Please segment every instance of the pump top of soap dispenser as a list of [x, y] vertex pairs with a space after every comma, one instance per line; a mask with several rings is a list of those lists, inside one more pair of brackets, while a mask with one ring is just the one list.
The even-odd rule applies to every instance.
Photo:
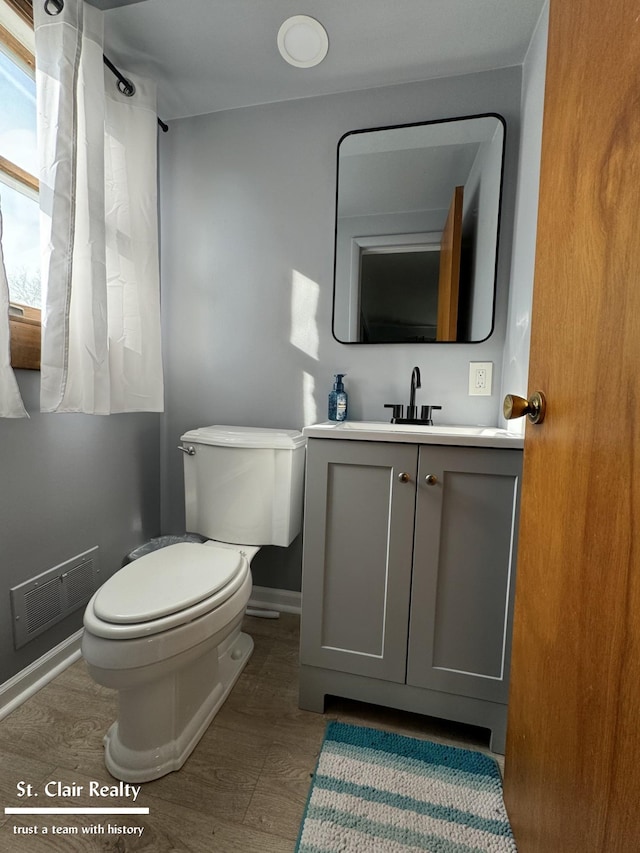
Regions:
[[343, 378], [348, 374], [343, 374], [339, 373], [334, 375], [335, 382], [334, 383], [334, 390], [339, 392], [343, 392], [344, 390]]

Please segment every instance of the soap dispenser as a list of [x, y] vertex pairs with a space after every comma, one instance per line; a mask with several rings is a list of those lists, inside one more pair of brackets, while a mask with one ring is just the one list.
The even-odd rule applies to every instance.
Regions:
[[334, 375], [334, 380], [333, 390], [329, 393], [328, 400], [328, 419], [332, 421], [344, 421], [347, 417], [347, 410], [348, 398], [347, 393], [344, 388], [343, 378], [346, 374], [339, 374]]

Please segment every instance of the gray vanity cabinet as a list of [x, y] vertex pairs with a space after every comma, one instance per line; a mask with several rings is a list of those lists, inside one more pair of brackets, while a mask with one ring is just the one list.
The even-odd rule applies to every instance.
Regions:
[[300, 707], [323, 712], [326, 694], [348, 697], [491, 728], [493, 750], [504, 751], [519, 494], [522, 452], [514, 449], [310, 438], [307, 447], [307, 472], [303, 551], [303, 585], [301, 639]]
[[448, 447], [422, 445], [419, 454], [410, 626], [407, 665], [407, 684], [503, 703], [507, 702], [510, 647], [521, 459], [520, 450]]
[[304, 598], [302, 642], [302, 660], [309, 665], [401, 683], [405, 682], [412, 558], [413, 525], [418, 454], [417, 446], [398, 444], [332, 440], [310, 440], [307, 457], [304, 542]]

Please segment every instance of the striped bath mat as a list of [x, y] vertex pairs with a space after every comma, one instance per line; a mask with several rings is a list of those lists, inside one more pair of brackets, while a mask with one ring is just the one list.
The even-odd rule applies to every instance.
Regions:
[[296, 848], [297, 853], [411, 853], [419, 851], [434, 853], [515, 853], [516, 848], [503, 801], [500, 772], [494, 760], [483, 754], [367, 728], [332, 722], [327, 727]]

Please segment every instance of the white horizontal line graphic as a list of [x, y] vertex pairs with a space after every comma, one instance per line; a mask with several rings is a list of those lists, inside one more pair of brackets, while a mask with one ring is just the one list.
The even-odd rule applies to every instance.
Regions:
[[43, 808], [31, 807], [5, 807], [3, 812], [7, 815], [12, 814], [33, 814], [37, 815], [50, 814], [74, 814], [78, 815], [87, 814], [114, 815], [149, 814], [149, 807], [143, 807], [104, 808], [96, 807], [41, 807]]

